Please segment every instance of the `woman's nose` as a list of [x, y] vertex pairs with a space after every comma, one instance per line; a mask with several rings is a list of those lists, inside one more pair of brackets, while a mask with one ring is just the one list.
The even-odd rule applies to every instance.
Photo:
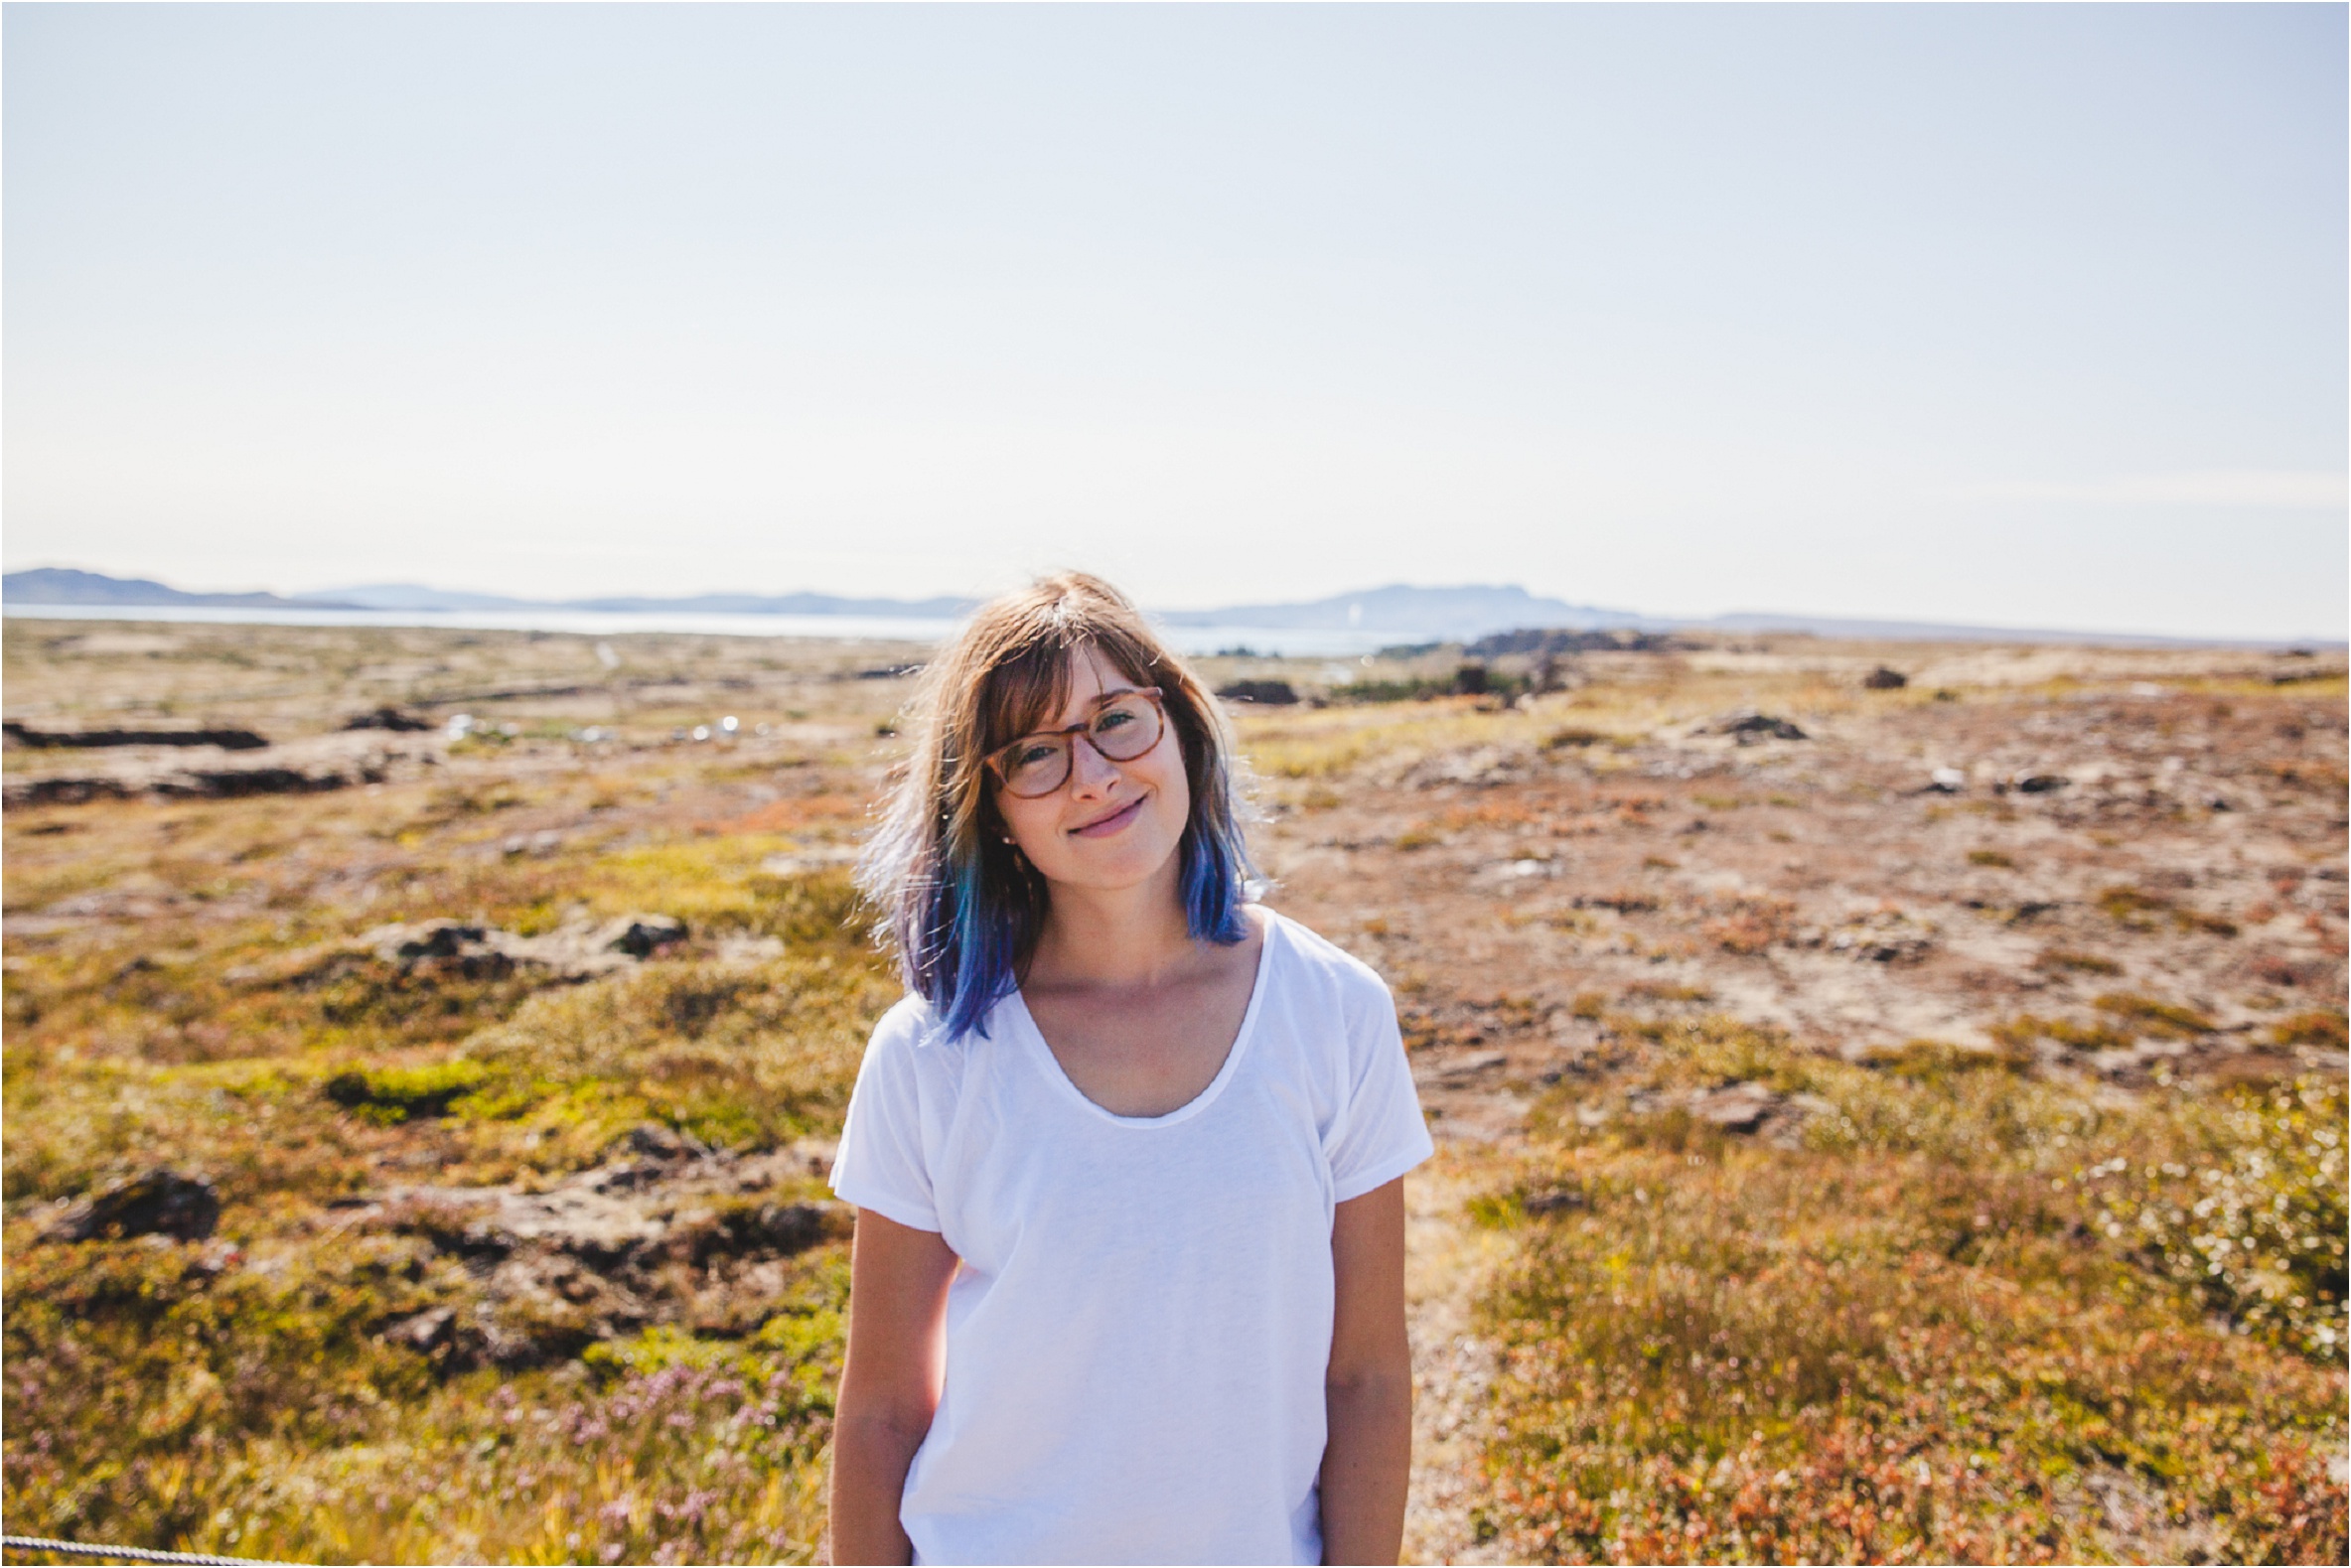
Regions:
[[1072, 786], [1074, 791], [1081, 794], [1100, 793], [1117, 779], [1117, 769], [1083, 734], [1072, 738]]

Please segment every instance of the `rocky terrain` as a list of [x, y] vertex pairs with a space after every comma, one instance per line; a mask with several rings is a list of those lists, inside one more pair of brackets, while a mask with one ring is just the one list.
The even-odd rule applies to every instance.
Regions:
[[[1624, 659], [1486, 740], [1367, 762], [1342, 748], [1356, 716], [1334, 710], [1255, 730], [1275, 765], [1295, 775], [1261, 842], [1286, 906], [1382, 966], [1396, 986], [1424, 1099], [1450, 1166], [1421, 1187], [1413, 1236], [1422, 1432], [1409, 1545], [1421, 1560], [1505, 1560], [1558, 1550], [1541, 1503], [1516, 1520], [1473, 1481], [1510, 1424], [1492, 1388], [1511, 1326], [1476, 1308], [1515, 1248], [1460, 1218], [1464, 1189], [1518, 1187], [1517, 1226], [1594, 1223], [1608, 1147], [1691, 1136], [1716, 1161], [1802, 1165], [1807, 1147], [1849, 1140], [1851, 1097], [1816, 1093], [1790, 1062], [1821, 1058], [1895, 1076], [1943, 1056], [2128, 1114], [2158, 1095], [2204, 1102], [2233, 1083], [2325, 1082], [2337, 1122], [2344, 1063], [2344, 799], [2341, 700], [2291, 666], [2081, 670], [2034, 659], [2037, 682], [1958, 685], [2026, 663], [1916, 650], [1927, 691], [1875, 697], [1812, 686], [1803, 655], [1740, 655], [1741, 682], [1669, 675]], [[2049, 1500], [2108, 1485], [2095, 1463], [2029, 1505], [2066, 1514], [2009, 1538], [1976, 1537], [1981, 1554], [2170, 1558], [2229, 1555], [2228, 1542], [2168, 1532], [2162, 1498], [2079, 1508]], [[1668, 1540], [1590, 1536], [1564, 1556], [1702, 1557], [1754, 1547], [1675, 1533]], [[1830, 1529], [1796, 1546], [1798, 1555], [1874, 1556], [1896, 1545]], [[2329, 1281], [2340, 1368], [2340, 1248], [2309, 1270]], [[1728, 1021], [1757, 1044], [1734, 1066], [1716, 1047]], [[2343, 1480], [2338, 1452], [2323, 1473], [2338, 1539]], [[1764, 731], [1750, 703], [1776, 684], [1779, 725]], [[1531, 1113], [1569, 1132], [1529, 1140]], [[1561, 1181], [1561, 1143], [1578, 1145], [1573, 1176]], [[1349, 786], [1315, 785], [1327, 758]], [[2317, 1223], [2341, 1226], [2321, 1197]]]
[[[1420, 1430], [1408, 1547], [1419, 1558], [2340, 1556], [2342, 1540], [2345, 689], [2341, 654], [1836, 644], [1798, 639], [1548, 645], [1540, 639], [1475, 657], [1438, 647], [1363, 661], [1218, 659], [1264, 812], [1253, 833], [1273, 901], [1390, 977], [1441, 1157], [1412, 1187], [1411, 1283]], [[894, 993], [844, 882], [920, 649], [752, 640], [7, 623], [6, 1504], [12, 1531], [315, 1559], [805, 1560], [819, 1548], [819, 1481], [845, 1286], [845, 1221], [820, 1180], [865, 1030]], [[2013, 1394], [1968, 1392], [2036, 1367]]]

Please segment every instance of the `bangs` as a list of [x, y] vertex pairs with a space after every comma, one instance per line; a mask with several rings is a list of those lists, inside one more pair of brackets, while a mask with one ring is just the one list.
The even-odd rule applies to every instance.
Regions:
[[1155, 671], [1144, 650], [1117, 646], [1121, 640], [1103, 637], [1097, 629], [1053, 629], [1066, 635], [1036, 639], [990, 667], [983, 674], [977, 700], [977, 753], [982, 759], [1023, 736], [1055, 727], [1074, 683], [1073, 663], [1084, 653], [1094, 650], [1127, 680], [1139, 686], [1155, 683]]

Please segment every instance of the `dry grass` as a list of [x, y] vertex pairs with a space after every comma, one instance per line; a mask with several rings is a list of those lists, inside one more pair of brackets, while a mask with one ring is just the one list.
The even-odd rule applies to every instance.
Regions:
[[453, 1286], [419, 1267], [427, 1249], [411, 1241], [372, 1237], [263, 1256], [268, 1266], [194, 1268], [176, 1252], [127, 1243], [30, 1251], [10, 1268], [8, 1521], [23, 1532], [313, 1561], [809, 1561], [821, 1530], [818, 1458], [826, 1435], [846, 1281], [838, 1251], [803, 1270], [750, 1341], [724, 1345], [654, 1335], [589, 1366], [446, 1376], [373, 1331], [385, 1315], [442, 1301]]
[[[816, 1494], [845, 1286], [839, 1245], [820, 1246], [727, 1338], [673, 1332], [549, 1368], [467, 1372], [386, 1338], [387, 1327], [439, 1307], [469, 1313], [481, 1283], [447, 1247], [383, 1222], [348, 1229], [325, 1205], [406, 1168], [451, 1185], [543, 1180], [598, 1163], [631, 1128], [651, 1121], [741, 1151], [836, 1128], [864, 1033], [893, 992], [849, 925], [853, 909], [841, 880], [715, 876], [708, 846], [690, 842], [576, 871], [582, 890], [622, 884], [626, 897], [774, 937], [771, 957], [660, 957], [614, 979], [583, 985], [441, 986], [424, 997], [449, 1045], [417, 1050], [394, 1024], [419, 997], [372, 995], [358, 1021], [324, 1029], [315, 992], [236, 1043], [251, 1054], [190, 1064], [120, 1022], [141, 1012], [137, 996], [39, 1009], [10, 1042], [8, 1172], [8, 1515], [13, 1526], [49, 1534], [324, 1560], [808, 1560], [820, 1529]], [[158, 1163], [212, 1174], [225, 1206], [216, 1242], [38, 1244], [39, 1201]], [[200, 1022], [210, 995], [236, 1016], [233, 986], [182, 1004]], [[59, 1039], [108, 1045], [84, 1056]]]
[[[1589, 1127], [1573, 1094], [1555, 1099], [1516, 1192], [1484, 1212], [1522, 1236], [1519, 1259], [1488, 1304], [1488, 1327], [1505, 1348], [1499, 1437], [1488, 1453], [1487, 1524], [1511, 1556], [1544, 1561], [2096, 1560], [2139, 1555], [2270, 1561], [2336, 1560], [2345, 1548], [2344, 1495], [2325, 1468], [2344, 1441], [2343, 1093], [2339, 1082], [2244, 1092], [2217, 1105], [2180, 1095], [2120, 1111], [1984, 1055], [1920, 1042], [1872, 1069], [1801, 1055], [1772, 1035], [1717, 1018], [1644, 1026], [1661, 1049], [1645, 1107]], [[1656, 1094], [1727, 1079], [1768, 1084], [1810, 1108], [1793, 1143], [1727, 1138]]]
[[[787, 672], [796, 729], [726, 755], [666, 743], [666, 709], [627, 703], [641, 738], [621, 751], [529, 737], [564, 725], [521, 718], [522, 740], [466, 748], [413, 781], [290, 800], [131, 801], [8, 812], [5, 1507], [12, 1530], [301, 1560], [810, 1560], [822, 1528], [818, 1490], [846, 1285], [844, 1247], [827, 1239], [716, 1289], [692, 1263], [649, 1261], [631, 1283], [551, 1272], [579, 1301], [494, 1290], [492, 1263], [430, 1210], [340, 1207], [413, 1183], [529, 1191], [626, 1158], [627, 1138], [650, 1123], [746, 1158], [836, 1129], [865, 1032], [894, 994], [841, 871], [793, 869], [851, 829], [871, 783], [858, 731], [800, 722], [827, 704], [894, 701], [889, 681], [831, 685], [820, 664]], [[215, 632], [172, 630], [166, 653], [74, 653], [72, 634], [8, 623], [11, 696], [64, 716], [143, 690], [152, 712], [220, 714], [290, 735], [347, 705], [549, 682], [565, 668], [604, 671], [581, 640], [394, 635], [358, 638], [263, 635], [233, 660]], [[479, 958], [407, 961], [383, 955], [367, 933], [390, 923], [451, 918], [530, 936], [645, 910], [681, 918], [688, 938], [607, 978], [572, 984], [550, 969]], [[156, 1165], [210, 1177], [223, 1206], [211, 1240], [42, 1241], [50, 1204]], [[758, 672], [738, 642], [716, 656], [659, 638], [620, 641], [650, 694]], [[731, 1204], [800, 1203], [822, 1195], [812, 1180], [777, 1177]], [[435, 1348], [402, 1329], [439, 1312], [461, 1332]], [[477, 1329], [505, 1334], [503, 1361], [464, 1349]]]

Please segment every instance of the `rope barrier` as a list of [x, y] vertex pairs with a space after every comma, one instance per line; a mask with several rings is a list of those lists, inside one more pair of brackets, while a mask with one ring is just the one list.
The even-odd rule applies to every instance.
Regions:
[[289, 1565], [272, 1563], [268, 1560], [84, 1543], [39, 1537], [0, 1535], [0, 1551], [44, 1552], [73, 1557], [105, 1559], [142, 1564], [195, 1565], [199, 1568], [242, 1568], [246, 1565], [261, 1564], [266, 1568], [293, 1568]]

